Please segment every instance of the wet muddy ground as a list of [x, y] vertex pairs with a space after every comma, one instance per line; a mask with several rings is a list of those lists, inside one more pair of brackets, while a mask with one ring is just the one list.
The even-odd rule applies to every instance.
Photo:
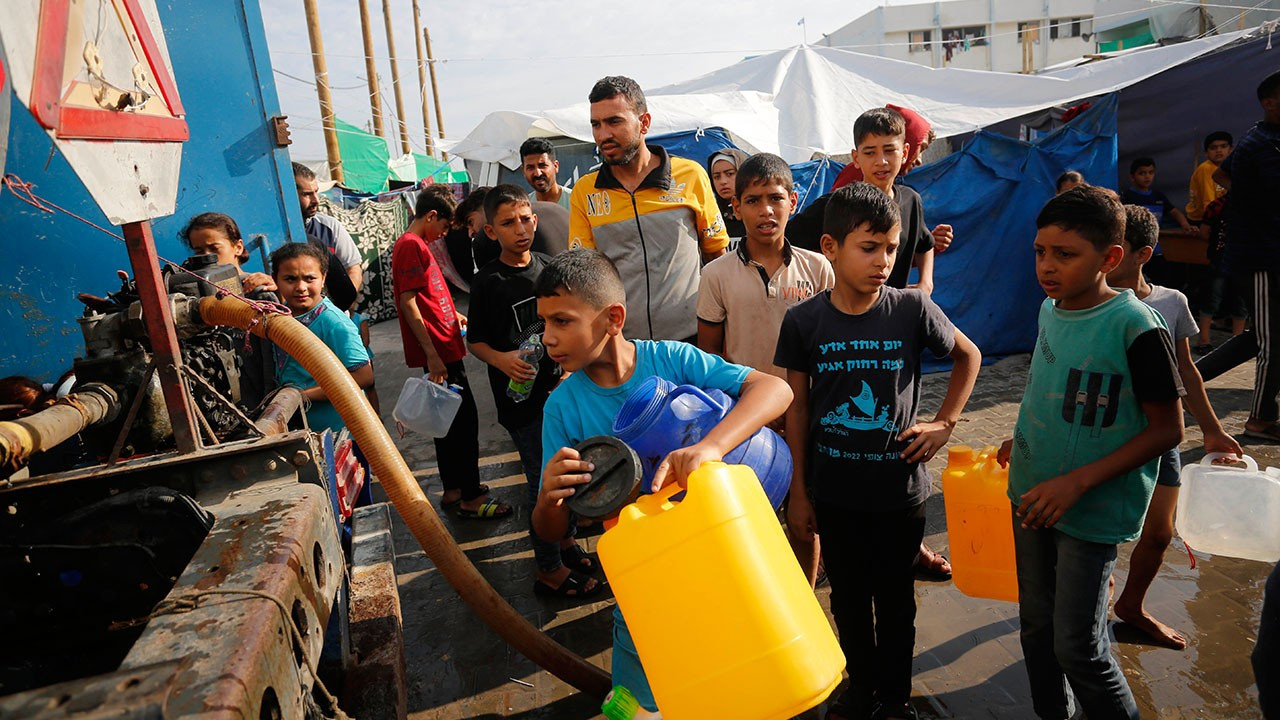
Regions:
[[[1264, 584], [1271, 567], [1255, 562], [1199, 555], [1194, 568], [1180, 541], [1176, 539], [1146, 600], [1149, 611], [1186, 635], [1190, 644], [1184, 652], [1151, 646], [1122, 624], [1113, 624], [1114, 648], [1145, 718], [1260, 718], [1249, 657], [1253, 647]], [[446, 584], [401, 524], [395, 534], [408, 666], [410, 717], [422, 720], [462, 718], [598, 718], [598, 701], [583, 696], [515, 652], [479, 621]], [[917, 582], [918, 612], [912, 702], [925, 718], [1034, 718], [1018, 635], [1017, 607], [1010, 603], [968, 598], [950, 583]], [[607, 592], [585, 605], [544, 599], [532, 593], [534, 563], [527, 539], [528, 515], [525, 482], [508, 436], [496, 422], [483, 367], [468, 357], [469, 373], [481, 411], [481, 475], [499, 499], [517, 506], [514, 517], [494, 522], [464, 520], [445, 513], [444, 522], [483, 575], [530, 621], [588, 660], [607, 668], [610, 654], [613, 601]], [[986, 367], [953, 442], [979, 446], [998, 443], [1012, 431], [1029, 359], [1020, 355]], [[1260, 443], [1239, 436], [1248, 410], [1253, 380], [1252, 362], [1208, 384], [1209, 396], [1225, 425], [1261, 466], [1280, 465], [1280, 445]], [[398, 364], [402, 356], [396, 323], [386, 321], [372, 330], [383, 416], [395, 437], [391, 411], [408, 371]], [[441, 493], [431, 442], [411, 433], [396, 442], [435, 503]], [[946, 459], [941, 455], [932, 462], [936, 493], [928, 502], [927, 543], [944, 553], [947, 547], [942, 498], [936, 481]], [[926, 376], [922, 408], [932, 412], [946, 388], [947, 374]], [[1185, 462], [1198, 461], [1202, 455], [1199, 432], [1190, 417], [1182, 448]], [[1123, 584], [1129, 547], [1122, 547], [1115, 580]], [[825, 609], [829, 591], [821, 588], [817, 594]], [[597, 537], [587, 537], [583, 543], [591, 550]], [[821, 717], [815, 710], [802, 717]]]

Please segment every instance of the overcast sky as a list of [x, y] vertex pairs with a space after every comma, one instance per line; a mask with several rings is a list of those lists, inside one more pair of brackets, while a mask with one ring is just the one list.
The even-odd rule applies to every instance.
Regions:
[[[807, 41], [814, 42], [879, 4], [876, 0], [806, 0], [799, 2], [746, 3], [732, 0], [708, 0], [681, 4], [558, 0], [418, 0], [431, 36], [447, 137], [462, 138], [490, 112], [498, 110], [542, 110], [584, 101], [594, 81], [605, 75], [628, 75], [647, 89], [694, 77], [756, 55]], [[296, 161], [324, 160], [325, 154], [302, 0], [260, 0], [281, 107], [293, 128], [291, 153]], [[356, 0], [317, 0], [334, 107], [339, 118], [365, 128], [371, 117], [358, 8]], [[411, 0], [368, 0], [386, 126], [391, 129], [396, 110], [382, 5], [390, 2], [410, 146], [423, 153], [424, 140]], [[399, 138], [392, 144], [392, 156], [399, 154]], [[433, 108], [431, 118], [433, 132], [439, 133]]]

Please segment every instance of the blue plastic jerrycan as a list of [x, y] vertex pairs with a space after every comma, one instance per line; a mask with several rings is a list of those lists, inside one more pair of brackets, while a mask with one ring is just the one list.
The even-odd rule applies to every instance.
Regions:
[[[641, 461], [643, 473], [642, 492], [648, 493], [656, 468], [670, 451], [696, 444], [726, 416], [735, 403], [734, 399], [717, 389], [706, 390], [690, 385], [677, 386], [662, 378], [653, 376], [646, 379], [629, 395], [614, 420], [613, 434], [634, 449]], [[750, 438], [725, 455], [724, 463], [750, 466], [760, 481], [771, 504], [776, 510], [787, 496], [792, 476], [793, 460], [786, 442], [772, 429], [762, 428]]]

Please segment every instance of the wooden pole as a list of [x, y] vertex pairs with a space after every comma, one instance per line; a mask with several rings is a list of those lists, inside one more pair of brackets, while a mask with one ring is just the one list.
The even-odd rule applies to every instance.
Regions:
[[359, 0], [359, 9], [361, 21], [366, 70], [368, 81], [373, 128], [374, 134], [384, 138], [383, 118], [371, 26], [368, 11], [368, 0]]
[[327, 70], [316, 4], [316, 0], [303, 0], [316, 80], [316, 84], [331, 180], [342, 183], [343, 177], [340, 150], [334, 120], [332, 101], [329, 88]]
[[[428, 28], [424, 22], [422, 30], [427, 57], [427, 62], [430, 75], [433, 98], [439, 134], [441, 141], [446, 138], [443, 123], [442, 110], [439, 97], [437, 80], [434, 62]], [[442, 159], [448, 161], [448, 153], [442, 150]]]
[[390, 5], [390, 0], [383, 0], [383, 5], [387, 42], [397, 113], [396, 123], [398, 128], [402, 151], [403, 155], [411, 152], [408, 138], [406, 117], [398, 69]]
[[419, 31], [421, 27], [419, 5], [418, 0], [413, 0], [412, 5], [414, 20], [416, 46], [418, 66], [419, 89], [421, 98], [421, 107], [423, 119], [426, 151], [429, 156], [435, 156], [434, 144], [431, 132], [430, 112], [427, 94], [426, 73], [426, 64], [422, 37]]

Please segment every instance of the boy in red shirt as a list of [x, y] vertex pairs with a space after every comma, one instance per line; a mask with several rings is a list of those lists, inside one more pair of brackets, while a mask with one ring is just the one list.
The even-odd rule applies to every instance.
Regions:
[[432, 186], [420, 193], [415, 206], [414, 218], [405, 234], [398, 239], [393, 248], [393, 282], [406, 364], [412, 368], [425, 368], [429, 381], [461, 386], [462, 404], [447, 435], [434, 440], [439, 471], [444, 488], [442, 507], [457, 506], [457, 514], [463, 518], [496, 519], [511, 515], [512, 507], [488, 498], [488, 488], [479, 482], [478, 412], [465, 372], [463, 361], [467, 353], [462, 336], [466, 318], [455, 310], [452, 298], [440, 269], [427, 246], [448, 231], [457, 205], [448, 187]]

